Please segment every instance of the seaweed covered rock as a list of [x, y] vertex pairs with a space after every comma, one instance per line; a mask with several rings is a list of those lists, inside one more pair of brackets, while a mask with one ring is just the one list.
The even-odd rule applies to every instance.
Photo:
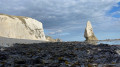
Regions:
[[[47, 43], [42, 43], [24, 44], [14, 44], [14, 47], [8, 47], [4, 48], [5, 50], [0, 52], [0, 67], [120, 67], [120, 55], [118, 51], [120, 51], [120, 46], [118, 45], [114, 46], [116, 45], [101, 44], [95, 45], [88, 44], [84, 42], [45, 42]], [[5, 65], [6, 66], [1, 66], [1, 65]], [[116, 66], [111, 66], [111, 65], [115, 65]], [[96, 66], [97, 65], [99, 66]]]

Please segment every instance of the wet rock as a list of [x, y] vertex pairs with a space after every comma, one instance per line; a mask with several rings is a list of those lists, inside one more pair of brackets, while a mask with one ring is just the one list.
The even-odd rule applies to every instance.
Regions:
[[24, 60], [18, 60], [14, 62], [17, 64], [26, 64], [26, 61]]
[[0, 60], [4, 60], [8, 59], [8, 55], [6, 54], [4, 54], [0, 53]]
[[[57, 42], [55, 43], [48, 43], [32, 44], [26, 44], [28, 45], [22, 44], [22, 45], [17, 43], [15, 47], [7, 47], [5, 51], [1, 51], [0, 55], [1, 59], [0, 62], [2, 65], [6, 65], [10, 66], [13, 65], [12, 67], [16, 66], [17, 64], [17, 67], [22, 66], [24, 66], [23, 67], [27, 65], [27, 66], [31, 65], [32, 66], [40, 67], [44, 66], [53, 67], [67, 67], [72, 66], [74, 67], [82, 65], [80, 64], [86, 65], [90, 64], [92, 65], [93, 63], [100, 64], [110, 64], [115, 63], [113, 64], [120, 63], [120, 55], [116, 51], [120, 49], [116, 47], [118, 46], [113, 46], [106, 44], [108, 45], [103, 44], [97, 45], [92, 45], [87, 43], [75, 42]], [[4, 62], [3, 64], [1, 63]]]

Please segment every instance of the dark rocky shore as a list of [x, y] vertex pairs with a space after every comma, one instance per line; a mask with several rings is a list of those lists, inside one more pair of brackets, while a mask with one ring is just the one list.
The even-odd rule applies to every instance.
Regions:
[[[104, 64], [107, 64], [106, 67], [119, 67], [120, 59], [120, 46], [114, 45], [103, 44], [95, 45], [89, 44], [82, 42], [57, 42], [53, 43], [48, 43], [24, 44], [14, 44], [14, 46], [12, 47], [1, 47], [0, 56], [0, 67], [81, 67], [92, 67], [96, 65], [96, 67], [102, 67], [106, 65]], [[109, 65], [111, 66], [108, 66]]]

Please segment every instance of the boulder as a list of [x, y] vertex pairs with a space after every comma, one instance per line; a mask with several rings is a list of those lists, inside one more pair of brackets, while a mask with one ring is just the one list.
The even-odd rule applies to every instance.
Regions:
[[85, 29], [84, 36], [86, 39], [86, 41], [98, 40], [94, 34], [91, 23], [90, 22], [89, 20], [87, 23], [87, 25]]
[[22, 39], [38, 40], [46, 40], [45, 35], [43, 29], [43, 27], [42, 23], [34, 19], [28, 17], [18, 16], [13, 16], [4, 14], [0, 14], [0, 36], [3, 37], [13, 38]]

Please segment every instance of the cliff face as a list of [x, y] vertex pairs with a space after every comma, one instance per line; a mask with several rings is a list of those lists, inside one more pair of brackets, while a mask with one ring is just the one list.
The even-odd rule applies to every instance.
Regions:
[[2, 14], [0, 14], [0, 36], [5, 37], [13, 38], [24, 39], [39, 40], [46, 40], [45, 35], [43, 29], [42, 23], [34, 19], [27, 17], [18, 16], [14, 16]]
[[87, 25], [85, 29], [84, 37], [86, 38], [86, 41], [94, 40], [98, 40], [96, 37], [93, 32], [92, 26], [89, 20], [87, 23]]

